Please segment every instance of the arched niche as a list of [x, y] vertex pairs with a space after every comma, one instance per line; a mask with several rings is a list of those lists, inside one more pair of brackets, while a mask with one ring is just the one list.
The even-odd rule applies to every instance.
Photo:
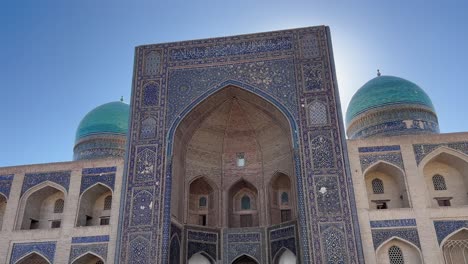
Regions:
[[244, 180], [240, 180], [231, 187], [229, 191], [229, 227], [235, 228], [242, 227], [253, 227], [259, 225], [258, 200], [258, 192], [255, 186], [248, 182]]
[[284, 248], [282, 248], [276, 255], [273, 261], [273, 264], [296, 264], [297, 262], [297, 258], [295, 254], [288, 249]]
[[285, 222], [290, 221], [295, 219], [295, 214], [294, 210], [295, 206], [292, 184], [290, 177], [283, 173], [278, 172], [275, 173], [270, 182], [270, 188], [269, 192], [270, 196], [270, 220], [271, 224], [279, 224]]
[[393, 237], [385, 242], [377, 248], [376, 252], [377, 264], [423, 264], [422, 257], [420, 250], [413, 244], [405, 240], [395, 237]]
[[258, 263], [255, 259], [251, 257], [246, 255], [243, 255], [235, 259], [232, 263], [233, 264], [258, 264]]
[[171, 239], [170, 243], [169, 252], [169, 263], [174, 264], [178, 264], [180, 263], [181, 253], [180, 239], [179, 238], [177, 235], [174, 235]]
[[101, 183], [97, 183], [84, 191], [80, 196], [80, 200], [76, 226], [90, 226], [109, 225], [110, 223], [112, 200], [112, 190], [107, 186]]
[[203, 252], [199, 252], [201, 253], [194, 254], [188, 261], [188, 264], [212, 264], [216, 263], [215, 261], [211, 259], [209, 255]]
[[445, 264], [468, 264], [468, 229], [464, 228], [457, 231], [444, 240], [442, 244], [442, 251]]
[[72, 263], [73, 264], [103, 264], [105, 263], [103, 259], [100, 257], [92, 253], [89, 253], [89, 252], [75, 259]]
[[440, 148], [426, 157], [420, 164], [425, 180], [429, 196], [429, 203], [432, 207], [449, 206], [459, 206], [468, 205], [468, 157], [465, 155], [447, 148]]
[[410, 204], [405, 175], [401, 169], [392, 164], [386, 162], [380, 161], [365, 170], [364, 174], [369, 205], [370, 210], [382, 209], [405, 208], [409, 208]]
[[252, 201], [253, 207], [263, 209], [256, 212], [252, 221], [254, 226], [266, 226], [269, 222], [267, 213], [269, 209], [269, 184], [271, 176], [277, 171], [282, 171], [294, 175], [291, 125], [283, 112], [276, 106], [256, 94], [235, 86], [228, 86], [212, 94], [192, 108], [185, 110], [180, 122], [175, 124], [171, 128], [174, 132], [169, 134], [172, 171], [171, 196], [171, 218], [179, 223], [195, 223], [194, 216], [190, 214], [190, 203], [195, 204], [190, 192], [190, 186], [193, 180], [202, 175], [214, 191], [214, 203], [207, 202], [214, 205], [213, 212], [209, 211], [207, 221], [210, 226], [224, 227], [235, 226], [230, 224], [235, 207], [232, 199], [242, 199], [231, 194], [231, 186], [243, 179], [255, 187], [244, 194]]
[[5, 213], [7, 204], [7, 200], [6, 196], [4, 196], [1, 192], [0, 194], [0, 231], [2, 230], [3, 220]]
[[46, 258], [39, 254], [35, 252], [32, 253], [18, 260], [15, 264], [50, 264], [50, 263]]
[[[65, 206], [65, 189], [60, 185], [50, 182], [45, 182], [28, 190], [28, 191], [24, 193], [20, 201], [19, 214], [17, 219], [16, 228], [26, 230], [33, 229], [37, 229], [60, 228], [63, 215], [63, 211]], [[61, 208], [56, 206], [61, 203]]]
[[215, 185], [210, 180], [205, 177], [198, 177], [190, 183], [189, 187], [188, 208], [188, 212], [187, 223], [196, 225], [207, 226], [218, 226], [218, 215], [217, 213], [219, 205], [219, 201], [217, 189]]

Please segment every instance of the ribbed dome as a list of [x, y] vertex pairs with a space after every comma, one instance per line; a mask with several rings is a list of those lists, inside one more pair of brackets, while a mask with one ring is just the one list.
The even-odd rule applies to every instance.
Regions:
[[92, 135], [101, 134], [107, 134], [126, 135], [128, 128], [129, 109], [129, 105], [122, 102], [117, 101], [104, 104], [93, 109], [84, 117], [80, 123], [76, 132], [76, 141], [84, 137]]
[[360, 88], [352, 98], [348, 107], [346, 115], [347, 133], [349, 138], [364, 138], [378, 136], [385, 136], [411, 134], [439, 133], [438, 121], [435, 110], [430, 98], [419, 86], [407, 80], [398, 77], [390, 76], [379, 76], [369, 81]]
[[398, 77], [390, 76], [379, 76], [369, 81], [357, 91], [351, 100], [346, 113], [346, 123], [349, 124], [352, 119], [358, 115], [364, 112], [378, 107], [402, 104], [413, 104], [425, 106], [435, 112], [432, 102], [428, 95], [418, 86], [412, 82]]
[[110, 158], [123, 157], [125, 153], [125, 148], [126, 136], [128, 128], [129, 110], [129, 105], [122, 102], [111, 102], [97, 107], [89, 112], [81, 121], [76, 132], [74, 152], [74, 160], [93, 159]]

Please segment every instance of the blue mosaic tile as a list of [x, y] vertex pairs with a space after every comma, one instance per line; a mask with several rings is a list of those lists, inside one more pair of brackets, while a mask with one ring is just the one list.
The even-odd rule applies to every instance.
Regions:
[[180, 241], [178, 236], [174, 236], [171, 240], [170, 246], [169, 259], [169, 263], [172, 264], [178, 264], [180, 263], [181, 253]]
[[326, 263], [331, 264], [335, 264], [348, 263], [348, 257], [347, 252], [342, 249], [345, 247], [346, 240], [343, 226], [339, 224], [332, 224], [328, 225], [323, 225], [322, 238], [324, 244], [326, 245], [325, 250], [325, 255]]
[[273, 240], [277, 240], [277, 239], [293, 237], [295, 236], [295, 226], [289, 226], [282, 228], [274, 229], [270, 231], [270, 239]]
[[200, 252], [204, 252], [209, 255], [212, 259], [216, 260], [217, 258], [217, 253], [216, 255], [217, 248], [216, 244], [206, 243], [200, 242], [190, 241], [188, 242], [187, 251], [187, 260], [195, 254]]
[[50, 263], [54, 263], [54, 258], [56, 247], [56, 241], [51, 241], [49, 242], [42, 242], [20, 243], [15, 243], [14, 242], [10, 260], [10, 264], [14, 264], [20, 259], [34, 252], [38, 253], [46, 258]]
[[385, 229], [372, 229], [372, 235], [373, 239], [374, 249], [376, 249], [383, 243], [389, 239], [393, 237], [396, 237], [401, 238], [412, 243], [416, 246], [421, 249], [418, 231], [417, 230], [416, 228], [387, 228]]
[[189, 230], [188, 233], [188, 239], [191, 240], [195, 240], [209, 242], [217, 242], [218, 238], [217, 234], [213, 233], [196, 231]]
[[9, 175], [0, 175], [0, 193], [4, 195], [7, 200], [9, 197], [10, 191], [14, 176], [13, 174]]
[[103, 235], [101, 236], [96, 236], [78, 237], [72, 237], [72, 244], [85, 243], [90, 243], [105, 242], [109, 242], [109, 236], [107, 235]]
[[98, 244], [94, 244], [76, 245], [72, 245], [70, 251], [69, 263], [71, 264], [72, 263], [80, 257], [87, 253], [91, 253], [97, 255], [95, 256], [99, 256], [102, 260], [106, 261], [107, 259], [108, 245], [107, 243], [100, 243]]
[[287, 249], [297, 255], [297, 244], [298, 242], [296, 238], [296, 227], [294, 224], [287, 226], [282, 225], [278, 226], [269, 228], [270, 252], [270, 263], [276, 263], [275, 260], [278, 256], [276, 255], [281, 254], [281, 250]]
[[82, 174], [84, 175], [88, 175], [101, 174], [110, 173], [114, 172], [114, 174], [117, 170], [117, 167], [115, 166], [111, 166], [113, 167], [103, 167], [87, 168], [83, 168], [82, 170]]
[[390, 220], [374, 221], [370, 221], [370, 224], [371, 228], [378, 228], [397, 227], [401, 227], [416, 226], [416, 220], [414, 219], [398, 219], [394, 220]]
[[400, 152], [387, 152], [389, 153], [377, 154], [362, 154], [359, 156], [361, 164], [361, 169], [363, 172], [372, 165], [373, 165], [379, 161], [385, 161], [396, 166], [401, 169], [404, 170], [404, 165], [402, 156]]
[[455, 220], [451, 221], [434, 221], [434, 225], [436, 232], [437, 237], [439, 244], [449, 235], [458, 230], [464, 228], [468, 228], [468, 220], [458, 220], [460, 221]]
[[101, 183], [108, 187], [112, 190], [114, 190], [115, 179], [115, 175], [117, 167], [114, 166], [110, 167], [104, 167], [90, 168], [86, 168], [82, 169], [82, 176], [80, 190], [80, 195], [87, 189], [97, 183]]
[[425, 157], [433, 151], [440, 147], [444, 146], [463, 153], [468, 155], [468, 142], [450, 142], [452, 143], [431, 144], [414, 144], [413, 147], [416, 158], [417, 163], [419, 166], [419, 164], [424, 158]]
[[[129, 260], [135, 263], [147, 263], [152, 258], [158, 263], [167, 263], [171, 239], [170, 203], [172, 182], [171, 167], [172, 148], [175, 130], [185, 116], [199, 103], [214, 93], [230, 85], [252, 92], [274, 105], [283, 112], [291, 125], [295, 165], [297, 176], [298, 228], [302, 238], [297, 249], [304, 263], [323, 263], [340, 255], [349, 263], [362, 263], [363, 259], [359, 236], [356, 210], [353, 198], [349, 195], [352, 191], [351, 177], [346, 173], [344, 137], [335, 81], [333, 61], [328, 56], [331, 46], [328, 29], [324, 27], [318, 27], [234, 37], [143, 46], [137, 47], [132, 103], [132, 122], [129, 141], [129, 153], [125, 163], [128, 168], [123, 183], [122, 208], [118, 242], [121, 249], [117, 262], [124, 263]], [[317, 214], [319, 205], [315, 195], [317, 191], [310, 178], [331, 175], [336, 176], [335, 186], [341, 200], [342, 209], [331, 217]], [[222, 262], [228, 263], [242, 254], [253, 256], [260, 263], [266, 262], [265, 239], [260, 231], [260, 242], [228, 243], [227, 238], [223, 243], [222, 250], [225, 257]], [[326, 126], [309, 126], [306, 110], [300, 106], [300, 99], [317, 93], [326, 99], [328, 113]], [[262, 49], [250, 52], [239, 51], [238, 43], [255, 43], [278, 38], [290, 38], [291, 47], [275, 50]], [[165, 114], [158, 117], [156, 131], [163, 131], [150, 140], [141, 137], [140, 123], [143, 117], [151, 116], [156, 110]], [[144, 107], [144, 86], [150, 79], [159, 83], [159, 106]], [[323, 239], [330, 234], [319, 231], [319, 223], [337, 222], [342, 223], [341, 234], [330, 235], [333, 239]], [[141, 188], [152, 187], [151, 196], [141, 203], [140, 198], [135, 196]], [[150, 162], [139, 159], [140, 150], [154, 147]], [[154, 200], [154, 208], [161, 208], [150, 213], [139, 212], [149, 200]], [[156, 60], [146, 60], [147, 52], [158, 49]], [[308, 71], [307, 67], [320, 64], [323, 70]], [[145, 238], [138, 234], [144, 231], [153, 235]], [[327, 240], [344, 243], [338, 248]], [[158, 66], [152, 70], [148, 70], [148, 64]], [[155, 206], [160, 201], [165, 201], [161, 206]], [[219, 47], [226, 49], [222, 55]], [[317, 135], [323, 135], [322, 140], [318, 139]], [[142, 219], [142, 224], [134, 224]], [[148, 247], [148, 252], [142, 249]]]
[[200, 47], [186, 48], [172, 49], [170, 52], [170, 60], [173, 61], [196, 60], [216, 57], [235, 56], [248, 54], [270, 52], [282, 50], [290, 50], [293, 46], [293, 42], [291, 37], [279, 37], [275, 38], [271, 38], [258, 40], [235, 42], [229, 45], [209, 45]]
[[56, 183], [60, 185], [65, 188], [66, 191], [68, 191], [70, 180], [71, 171], [62, 171], [60, 172], [55, 172], [35, 173], [31, 173], [25, 174], [25, 175], [21, 192], [21, 196], [22, 195], [29, 189], [43, 182], [48, 181]]
[[387, 146], [381, 146], [363, 147], [359, 147], [358, 150], [360, 153], [373, 152], [378, 152], [395, 151], [399, 151], [401, 150], [399, 145], [391, 145]]

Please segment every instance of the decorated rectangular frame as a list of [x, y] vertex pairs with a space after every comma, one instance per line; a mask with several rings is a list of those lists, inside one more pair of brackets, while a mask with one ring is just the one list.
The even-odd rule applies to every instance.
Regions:
[[228, 37], [148, 45], [136, 47], [131, 104], [130, 125], [122, 191], [116, 263], [167, 263], [169, 255], [172, 154], [174, 134], [179, 123], [196, 106], [211, 95], [228, 86], [235, 86], [255, 94], [277, 107], [289, 121], [294, 152], [295, 174], [297, 184], [299, 257], [300, 263], [364, 263], [351, 178], [349, 173], [347, 153], [331, 45], [330, 30], [326, 25], [288, 30]]

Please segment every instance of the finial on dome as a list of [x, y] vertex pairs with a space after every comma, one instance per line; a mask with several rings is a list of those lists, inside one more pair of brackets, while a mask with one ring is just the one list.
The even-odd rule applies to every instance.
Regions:
[[120, 101], [123, 102], [124, 100], [123, 96], [121, 96]]
[[381, 70], [377, 69], [377, 76], [380, 77], [381, 75], [380, 71]]

